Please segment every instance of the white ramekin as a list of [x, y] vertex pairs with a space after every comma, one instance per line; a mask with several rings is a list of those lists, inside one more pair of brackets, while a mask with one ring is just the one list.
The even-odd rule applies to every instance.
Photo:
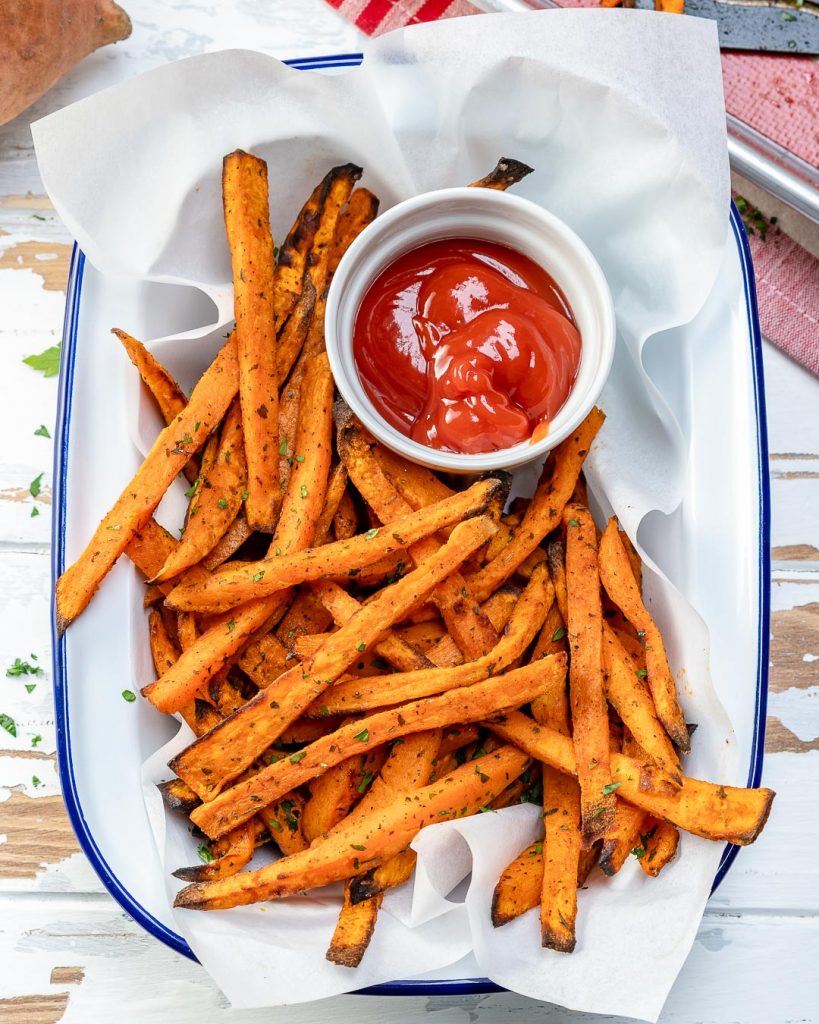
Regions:
[[[585, 244], [566, 224], [533, 202], [507, 193], [483, 188], [460, 187], [426, 193], [400, 203], [382, 214], [356, 238], [336, 269], [326, 302], [325, 337], [330, 364], [340, 393], [364, 426], [390, 449], [421, 465], [450, 472], [471, 473], [514, 468], [541, 457], [567, 437], [583, 420], [596, 401], [608, 376], [615, 347], [615, 318], [611, 294], [601, 268]], [[363, 297], [375, 277], [400, 255], [425, 243], [449, 237], [483, 239], [503, 244], [531, 258], [554, 278], [571, 306], [582, 340], [581, 360], [575, 384], [566, 402], [552, 422], [548, 436], [537, 442], [524, 441], [508, 448], [488, 453], [463, 454], [437, 450], [410, 439], [385, 421], [372, 404], [360, 381], [353, 353], [353, 325]]]

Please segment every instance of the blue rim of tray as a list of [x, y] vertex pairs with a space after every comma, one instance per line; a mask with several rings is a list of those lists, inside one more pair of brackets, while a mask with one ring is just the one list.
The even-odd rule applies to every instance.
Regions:
[[[739, 253], [751, 347], [756, 420], [759, 491], [759, 605], [757, 677], [754, 729], [747, 785], [753, 787], [760, 785], [763, 764], [768, 680], [770, 599], [770, 497], [768, 467], [767, 423], [764, 390], [762, 350], [753, 267], [746, 233], [736, 205], [731, 204], [730, 223]], [[122, 907], [145, 930], [178, 953], [197, 960], [185, 939], [151, 914], [122, 884], [103, 856], [86, 821], [78, 793], [72, 759], [68, 705], [68, 681], [65, 638], [58, 635], [52, 604], [52, 653], [58, 764], [66, 810], [81, 847], [106, 889]], [[64, 570], [66, 514], [65, 496], [77, 334], [85, 256], [74, 243], [67, 287], [54, 449], [52, 543], [52, 585]], [[481, 994], [503, 990], [486, 977], [421, 981], [406, 980], [381, 984], [360, 990], [358, 994], [419, 996]], [[363, 57], [360, 53], [290, 60], [285, 63], [302, 71], [359, 65]], [[726, 845], [712, 887], [712, 894], [723, 880], [741, 847]]]

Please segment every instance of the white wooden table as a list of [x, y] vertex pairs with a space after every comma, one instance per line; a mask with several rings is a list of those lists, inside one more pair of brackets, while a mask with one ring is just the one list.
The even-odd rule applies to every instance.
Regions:
[[[47, 202], [35, 165], [29, 131], [31, 120], [126, 77], [181, 56], [240, 45], [284, 57], [358, 50], [362, 37], [319, 0], [222, 0], [212, 3], [172, 0], [123, 0], [135, 24], [131, 39], [91, 56], [27, 113], [0, 130], [0, 713], [16, 721], [16, 738], [0, 728], [0, 1024], [109, 1024], [201, 1024], [205, 1022], [304, 1024], [328, 1020], [416, 1021], [434, 1013], [435, 1022], [581, 1020], [578, 1016], [510, 994], [455, 998], [346, 997], [284, 1011], [233, 1012], [201, 969], [142, 932], [107, 895], [78, 848], [59, 797], [49, 665], [49, 555], [52, 441], [34, 433], [43, 424], [53, 433], [57, 382], [27, 367], [21, 360], [59, 342], [71, 240]], [[819, 871], [816, 854], [819, 823], [819, 382], [768, 345], [764, 348], [773, 502], [772, 657], [764, 782], [779, 792], [763, 841], [743, 852], [707, 909], [696, 943], [665, 1009], [663, 1021], [763, 1024], [819, 1020]], [[43, 667], [43, 675], [7, 678], [4, 672], [18, 657]], [[32, 498], [29, 483], [43, 473], [40, 494]]]

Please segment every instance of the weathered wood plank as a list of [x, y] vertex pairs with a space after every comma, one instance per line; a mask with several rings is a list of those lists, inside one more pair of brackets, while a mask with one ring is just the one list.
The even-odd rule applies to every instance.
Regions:
[[63, 1018], [68, 1002], [68, 994], [59, 993], [45, 995], [23, 996], [10, 999], [0, 999], [0, 1024], [56, 1024]]
[[795, 545], [775, 546], [771, 548], [771, 558], [775, 561], [819, 561], [819, 549], [809, 544], [793, 544]]
[[6, 838], [0, 853], [0, 879], [34, 880], [50, 864], [56, 864], [80, 850], [69, 823], [61, 797], [56, 796], [39, 799], [31, 798], [18, 791], [13, 791], [9, 799], [4, 802], [0, 814], [0, 825]]
[[34, 241], [20, 241], [0, 252], [0, 271], [8, 269], [29, 269], [41, 277], [46, 289], [64, 293], [70, 264], [71, 246], [65, 243], [46, 243]]
[[791, 608], [773, 611], [771, 619], [772, 634], [771, 651], [771, 670], [769, 688], [771, 692], [781, 692], [792, 687], [806, 688], [819, 685], [819, 601], [810, 601]]
[[[161, 946], [107, 902], [59, 898], [32, 904], [27, 900], [0, 898], [3, 931], [0, 935], [0, 960], [6, 964], [13, 953], [17, 969], [8, 980], [7, 1007], [16, 999], [33, 1000], [1, 1018], [2, 1024], [31, 1024], [33, 1017], [25, 1015], [38, 997], [55, 1006], [54, 995], [67, 999], [64, 1021], [84, 1024], [122, 1020], [130, 1024], [221, 1024], [323, 1024], [328, 1020], [359, 1020], [382, 1024], [411, 1024], [431, 1019], [444, 1024], [468, 1020], [475, 1024], [512, 1020], [567, 1022], [566, 1010], [511, 994], [472, 997], [379, 999], [353, 996], [275, 1010], [231, 1011], [201, 968]], [[815, 952], [819, 938], [819, 921], [814, 917], [779, 915], [751, 915], [741, 918], [709, 910], [663, 1015], [663, 1024], [724, 1024], [735, 1019], [750, 1024], [809, 1019], [819, 1000], [819, 975], [815, 970]], [[73, 975], [51, 982], [53, 969], [66, 963], [69, 948], [71, 961], [84, 971], [78, 984]], [[604, 1018], [592, 1015], [582, 1017], [591, 1024], [602, 1024]], [[608, 1018], [609, 1024], [622, 1024], [622, 1018]]]

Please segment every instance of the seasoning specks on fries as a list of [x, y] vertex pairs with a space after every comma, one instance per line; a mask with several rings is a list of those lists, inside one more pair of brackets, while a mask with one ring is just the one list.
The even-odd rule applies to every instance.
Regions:
[[[159, 787], [168, 811], [185, 815], [208, 837], [196, 866], [180, 866], [176, 907], [207, 911], [278, 899], [344, 880], [344, 899], [327, 955], [334, 963], [356, 968], [371, 941], [384, 894], [411, 878], [416, 859], [409, 843], [428, 825], [532, 800], [542, 807], [543, 834], [501, 872], [491, 906], [495, 927], [539, 907], [542, 946], [567, 953], [575, 949], [578, 890], [595, 866], [611, 876], [633, 857], [647, 876], [656, 876], [678, 853], [679, 828], [717, 842], [752, 843], [763, 828], [774, 794], [768, 789], [740, 789], [687, 778], [680, 759], [690, 742], [659, 629], [642, 600], [640, 560], [613, 518], [599, 536], [587, 502], [581, 466], [605, 418], [598, 408], [550, 454], [533, 497], [505, 509], [509, 480], [501, 473], [461, 488], [381, 447], [336, 399], [322, 332], [327, 288], [346, 248], [377, 214], [378, 200], [356, 184], [362, 171], [351, 163], [332, 169], [314, 189], [274, 258], [265, 163], [238, 150], [224, 159], [224, 216], [234, 275], [237, 326], [187, 401], [169, 372], [133, 337], [115, 330], [167, 422], [152, 449], [75, 564], [58, 580], [56, 602], [60, 630], [79, 616], [118, 557], [126, 553], [148, 584], [145, 601], [156, 678], [142, 693], [161, 712], [180, 714], [196, 736], [169, 764], [175, 775]], [[180, 541], [152, 518], [162, 496], [183, 472], [190, 500]], [[532, 170], [515, 160], [506, 160], [474, 186], [506, 189]], [[264, 845], [282, 854], [274, 864], [253, 869], [253, 853]]]

